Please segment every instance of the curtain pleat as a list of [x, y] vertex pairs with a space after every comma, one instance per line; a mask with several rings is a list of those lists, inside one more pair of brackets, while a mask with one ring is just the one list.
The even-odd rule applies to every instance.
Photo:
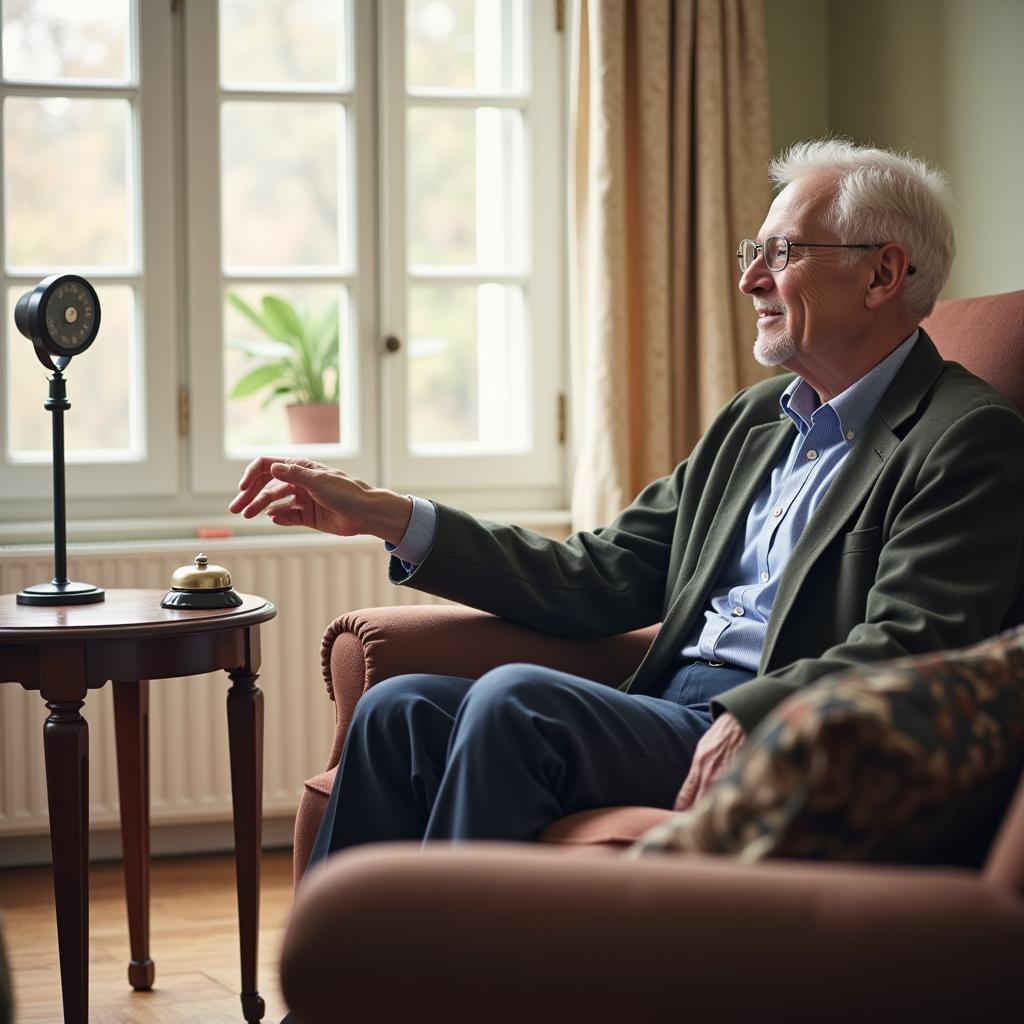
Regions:
[[751, 357], [755, 323], [749, 301], [736, 291], [735, 242], [756, 232], [769, 202], [765, 172], [770, 146], [762, 0], [577, 0], [573, 79], [571, 271], [572, 340], [576, 457], [572, 503], [574, 527], [587, 529], [608, 522], [649, 481], [670, 471], [690, 450], [717, 410], [739, 389], [766, 375]]

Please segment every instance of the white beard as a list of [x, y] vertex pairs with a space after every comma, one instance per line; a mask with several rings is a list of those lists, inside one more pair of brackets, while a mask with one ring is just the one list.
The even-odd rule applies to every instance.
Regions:
[[797, 348], [793, 338], [788, 331], [778, 332], [770, 336], [758, 330], [753, 349], [754, 358], [761, 366], [770, 367], [781, 365], [795, 356]]

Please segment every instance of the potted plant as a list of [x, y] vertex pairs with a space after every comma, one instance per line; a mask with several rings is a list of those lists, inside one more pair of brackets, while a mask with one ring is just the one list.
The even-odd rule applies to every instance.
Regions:
[[339, 395], [339, 337], [338, 304], [332, 300], [321, 313], [272, 294], [263, 295], [259, 310], [251, 306], [235, 292], [229, 290], [227, 297], [232, 306], [264, 334], [266, 339], [238, 341], [232, 345], [259, 363], [238, 380], [231, 393], [231, 398], [243, 398], [263, 390], [267, 391], [262, 407], [277, 399], [285, 399], [290, 436], [293, 443], [337, 443], [339, 439], [338, 399]]

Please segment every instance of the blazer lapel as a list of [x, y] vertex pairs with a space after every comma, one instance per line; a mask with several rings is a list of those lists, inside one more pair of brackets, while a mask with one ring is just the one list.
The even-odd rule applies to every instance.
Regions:
[[898, 428], [915, 411], [942, 368], [943, 360], [923, 329], [917, 343], [878, 405], [790, 555], [772, 608], [761, 656], [760, 669], [765, 671], [777, 638], [810, 569], [827, 545], [845, 526], [871, 488], [876, 478], [899, 444]]
[[745, 522], [750, 509], [765, 479], [780, 458], [786, 444], [792, 442], [794, 427], [791, 420], [783, 414], [778, 420], [756, 426], [749, 431], [741, 447], [723, 492], [721, 501], [701, 549], [695, 569], [688, 580], [676, 580], [664, 619], [666, 623], [683, 593], [712, 586], [738, 530]]

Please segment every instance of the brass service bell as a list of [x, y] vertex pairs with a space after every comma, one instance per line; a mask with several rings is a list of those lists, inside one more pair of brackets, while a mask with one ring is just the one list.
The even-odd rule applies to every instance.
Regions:
[[173, 574], [170, 589], [161, 601], [161, 608], [208, 609], [238, 607], [243, 603], [241, 597], [232, 589], [230, 573], [222, 566], [209, 564], [207, 556], [201, 553], [196, 556], [193, 564], [180, 567]]

